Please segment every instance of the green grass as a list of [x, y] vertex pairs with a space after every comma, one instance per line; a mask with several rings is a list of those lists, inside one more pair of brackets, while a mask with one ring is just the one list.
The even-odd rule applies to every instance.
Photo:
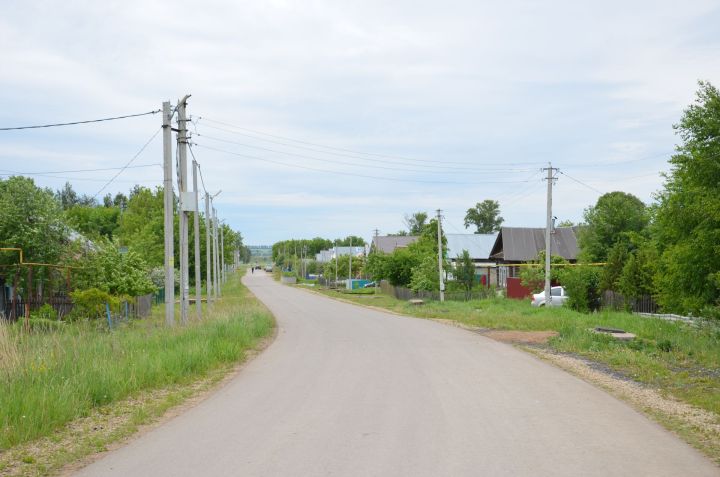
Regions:
[[[74, 323], [53, 332], [24, 334], [19, 327], [6, 327], [4, 352], [14, 360], [13, 366], [0, 367], [0, 450], [48, 435], [73, 420], [88, 415], [92, 410], [133, 396], [144, 391], [193, 382], [206, 376], [214, 370], [242, 360], [246, 351], [271, 332], [274, 325], [270, 313], [255, 301], [240, 283], [239, 274], [231, 277], [223, 289], [223, 296], [202, 322], [193, 322], [186, 326], [165, 327], [163, 307], [154, 308], [152, 318], [132, 321], [109, 331], [104, 323]], [[194, 318], [194, 306], [189, 317]]]
[[[655, 387], [679, 399], [720, 415], [720, 324], [707, 324], [696, 327], [681, 323], [641, 317], [627, 313], [607, 311], [593, 314], [582, 314], [566, 308], [532, 308], [528, 300], [514, 300], [498, 298], [460, 302], [446, 302], [428, 301], [419, 307], [383, 294], [375, 298], [343, 294], [330, 290], [318, 290], [326, 294], [363, 304], [381, 307], [401, 314], [425, 318], [440, 318], [458, 321], [469, 326], [492, 329], [537, 331], [554, 330], [560, 335], [550, 340], [549, 346], [556, 351], [573, 353], [607, 365], [612, 369], [635, 380]], [[619, 328], [635, 334], [638, 338], [631, 342], [622, 342], [588, 331], [597, 326]]]

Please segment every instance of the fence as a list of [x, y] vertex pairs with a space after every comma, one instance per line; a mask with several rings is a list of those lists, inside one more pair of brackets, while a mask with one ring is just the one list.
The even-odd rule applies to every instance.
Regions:
[[[406, 301], [412, 299], [439, 300], [439, 291], [427, 291], [421, 290], [417, 292], [407, 288], [403, 287], [394, 286], [383, 280], [380, 284], [382, 292], [393, 296], [397, 299]], [[465, 301], [469, 299], [482, 299], [494, 296], [496, 292], [493, 288], [478, 287], [474, 289], [468, 295], [463, 291], [445, 291], [445, 300], [450, 301]]]
[[654, 314], [658, 312], [659, 307], [651, 296], [644, 296], [637, 298], [625, 298], [622, 294], [610, 290], [605, 291], [601, 299], [601, 307], [617, 310], [629, 310], [636, 313], [649, 313]]
[[[45, 305], [50, 305], [54, 310], [58, 320], [61, 320], [71, 312], [73, 308], [72, 300], [66, 295], [59, 295], [38, 300], [23, 301], [22, 297], [18, 296], [13, 308], [12, 300], [8, 300], [0, 311], [2, 315], [0, 318], [12, 321], [15, 321], [25, 316], [27, 307], [31, 313], [36, 311]], [[116, 321], [119, 320], [133, 318], [144, 318], [150, 315], [153, 304], [157, 304], [158, 294], [164, 301], [164, 293], [150, 294], [134, 297], [129, 301], [123, 301], [117, 306], [110, 310], [111, 319]]]

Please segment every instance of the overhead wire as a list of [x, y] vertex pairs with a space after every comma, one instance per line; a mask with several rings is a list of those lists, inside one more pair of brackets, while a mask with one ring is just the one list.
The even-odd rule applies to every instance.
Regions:
[[0, 128], [0, 131], [20, 130], [45, 128], [76, 125], [111, 121], [157, 114], [162, 110], [157, 110], [141, 113], [119, 116], [104, 118], [70, 122], [39, 125], [8, 127], [4, 127]]
[[[204, 116], [200, 116], [197, 122], [204, 121], [219, 124], [244, 131], [248, 131], [261, 135], [296, 143], [318, 147], [350, 154], [400, 160], [411, 162], [424, 163], [432, 163], [446, 166], [449, 165], [476, 166], [476, 164], [466, 162], [450, 161], [411, 158], [386, 154], [372, 153], [343, 148], [316, 143], [263, 132], [235, 125], [225, 122], [211, 119]], [[208, 127], [225, 131], [232, 134], [236, 134], [268, 142], [274, 142], [267, 139], [239, 132], [206, 125]], [[496, 164], [505, 166], [512, 165], [535, 165], [539, 162], [519, 162], [513, 163], [503, 162]], [[291, 147], [299, 147], [281, 143], [280, 144]], [[313, 149], [316, 152], [329, 153], [326, 151], [321, 151]]]
[[439, 184], [502, 184], [521, 183], [527, 181], [474, 181], [470, 182], [456, 181], [444, 181], [432, 180], [410, 179], [385, 177], [349, 172], [338, 171], [303, 165], [299, 164], [295, 164], [278, 161], [262, 157], [239, 153], [233, 151], [229, 151], [201, 144], [196, 144], [196, 146], [222, 153], [243, 157], [269, 163], [319, 172], [355, 177], [359, 177], [380, 180], [395, 182], [416, 183]]
[[99, 172], [123, 169], [145, 168], [148, 167], [160, 166], [160, 163], [154, 163], [150, 164], [146, 164], [123, 167], [112, 167], [106, 168], [86, 169], [66, 170], [54, 171], [44, 171], [34, 172], [24, 171], [0, 170], [0, 172], [7, 173], [22, 175], [36, 175], [59, 174], [69, 173], [92, 172]]
[[95, 198], [103, 191], [123, 172], [131, 165], [133, 161], [138, 158], [151, 142], [155, 139], [162, 129], [160, 126], [150, 138], [138, 151], [113, 177], [94, 194], [93, 198]]
[[596, 188], [589, 185], [573, 177], [562, 171], [557, 171], [561, 174], [576, 182], [577, 183], [582, 185], [587, 188], [592, 190], [597, 193], [601, 195], [605, 194], [604, 193]]
[[[507, 172], [511, 173], [528, 171], [531, 169], [506, 169], [460, 168], [451, 168], [440, 166], [421, 166], [432, 168], [432, 170], [425, 170], [409, 169], [406, 167], [394, 167], [379, 165], [371, 166], [374, 169], [378, 169], [407, 172], [424, 173], [434, 173], [441, 172], [444, 174], [465, 174], [475, 172], [479, 173], [488, 172]], [[214, 141], [226, 143], [264, 151], [323, 162], [364, 168], [369, 166], [361, 164], [345, 161], [322, 158], [257, 146], [201, 134], [197, 134], [199, 137], [203, 137]]]

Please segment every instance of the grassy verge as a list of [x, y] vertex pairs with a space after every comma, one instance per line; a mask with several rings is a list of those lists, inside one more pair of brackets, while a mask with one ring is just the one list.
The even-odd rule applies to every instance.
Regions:
[[99, 323], [74, 323], [54, 332], [25, 334], [15, 327], [4, 327], [0, 340], [0, 362], [11, 363], [0, 368], [0, 451], [53, 434], [72, 422], [91, 415], [99, 409], [111, 409], [113, 403], [133, 398], [149, 391], [190, 385], [238, 362], [263, 338], [271, 333], [273, 322], [271, 315], [240, 283], [239, 275], [231, 276], [223, 291], [223, 296], [203, 321], [170, 328], [164, 326], [164, 312], [159, 306], [149, 319], [131, 321], [110, 331]]
[[[499, 298], [464, 302], [430, 302], [417, 306], [383, 294], [373, 295], [342, 294], [331, 290], [318, 290], [325, 294], [363, 304], [384, 308], [401, 314], [425, 318], [437, 318], [453, 320], [472, 327], [529, 331], [552, 330], [560, 334], [550, 340], [549, 347], [555, 351], [572, 353], [606, 365], [617, 372], [658, 389], [664, 393], [720, 416], [720, 325], [707, 324], [697, 327], [619, 312], [604, 312], [587, 315], [563, 308], [532, 308], [527, 300], [518, 301]], [[637, 335], [637, 339], [631, 342], [620, 342], [606, 336], [590, 332], [589, 329], [598, 326], [620, 328]]]

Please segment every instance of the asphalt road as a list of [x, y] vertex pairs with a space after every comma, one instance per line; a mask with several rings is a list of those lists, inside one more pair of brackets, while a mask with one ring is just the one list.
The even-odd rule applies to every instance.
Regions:
[[527, 354], [473, 333], [425, 320], [401, 317], [335, 301], [324, 297], [277, 284], [263, 272], [245, 277], [246, 284], [275, 314], [280, 329], [276, 341], [223, 388], [197, 406], [80, 471], [83, 476], [506, 476], [699, 476], [720, 475], [718, 468], [679, 439], [606, 393]]

